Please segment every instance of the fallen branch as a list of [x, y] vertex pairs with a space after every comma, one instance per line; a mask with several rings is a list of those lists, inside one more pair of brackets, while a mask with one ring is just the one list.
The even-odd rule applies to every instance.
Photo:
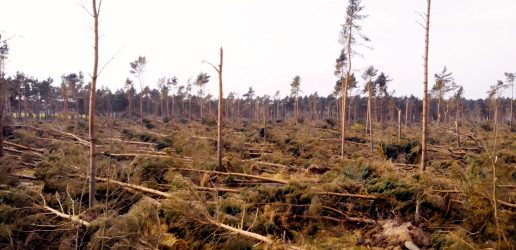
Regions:
[[330, 216], [316, 216], [298, 215], [294, 215], [294, 218], [298, 217], [312, 219], [324, 219], [329, 220], [340, 223], [352, 222], [357, 223], [372, 224], [376, 224], [376, 221], [371, 219], [355, 217], [345, 217], [345, 219], [342, 219], [334, 218]]
[[271, 178], [260, 176], [247, 174], [230, 172], [223, 172], [215, 171], [203, 170], [184, 168], [170, 168], [172, 169], [182, 171], [188, 171], [204, 173], [211, 174], [221, 175], [232, 176], [236, 176], [261, 180], [264, 180], [270, 182], [285, 184], [288, 184], [288, 182], [283, 180], [278, 180]]
[[101, 154], [115, 158], [120, 159], [134, 158], [139, 156], [142, 157], [154, 157], [159, 158], [174, 159], [178, 159], [183, 160], [187, 162], [193, 162], [193, 160], [189, 158], [180, 157], [161, 154], [152, 154], [132, 153], [117, 153], [101, 152]]
[[313, 192], [313, 194], [324, 195], [338, 196], [345, 197], [357, 198], [364, 199], [374, 200], [378, 199], [378, 197], [370, 195], [353, 194], [345, 193], [326, 192]]
[[497, 200], [498, 203], [507, 207], [509, 207], [515, 209], [516, 209], [516, 204], [514, 204], [500, 200]]
[[78, 216], [74, 215], [65, 214], [54, 209], [45, 205], [39, 207], [43, 209], [44, 209], [58, 216], [59, 217], [70, 220], [74, 222], [76, 222], [86, 227], [92, 226], [91, 225], [91, 223], [86, 221], [82, 219]]
[[203, 139], [217, 141], [217, 140], [218, 139], [209, 137], [197, 136], [192, 136], [192, 138], [199, 139]]
[[[131, 188], [145, 192], [161, 196], [168, 198], [171, 198], [172, 196], [171, 194], [145, 187], [137, 185], [126, 183], [118, 181], [100, 177], [96, 177], [96, 180], [116, 184], [120, 186], [125, 187]], [[85, 178], [87, 177], [81, 176]]]
[[152, 147], [156, 146], [155, 145], [154, 143], [144, 142], [134, 141], [124, 140], [116, 138], [107, 138], [104, 140], [108, 140], [121, 142], [127, 144], [138, 145], [142, 145]]
[[[21, 154], [25, 153], [21, 151], [13, 148], [8, 147], [4, 147], [4, 150], [8, 152], [12, 153]], [[39, 153], [30, 151], [27, 151], [29, 152], [25, 152], [31, 154], [38, 157], [43, 157], [43, 155]]]
[[273, 244], [273, 240], [262, 235], [254, 233], [233, 227], [216, 221], [210, 218], [207, 218], [208, 222], [209, 222], [219, 227], [240, 235], [243, 236], [261, 241], [267, 244]]
[[3, 141], [4, 145], [5, 145], [20, 149], [21, 150], [33, 151], [39, 153], [44, 153], [44, 151], [43, 149], [39, 149], [26, 146], [25, 146], [18, 144], [6, 141]]

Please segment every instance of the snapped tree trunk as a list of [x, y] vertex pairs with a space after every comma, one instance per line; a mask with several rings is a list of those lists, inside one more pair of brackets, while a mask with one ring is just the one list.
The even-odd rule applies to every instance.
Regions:
[[99, 47], [98, 22], [98, 18], [100, 10], [101, 9], [97, 10], [97, 5], [96, 0], [92, 0], [93, 7], [94, 29], [94, 58], [92, 79], [90, 93], [89, 121], [89, 130], [90, 152], [90, 164], [89, 187], [89, 208], [93, 207], [95, 200], [96, 186], [95, 188], [96, 180], [96, 144], [95, 117], [95, 99], [96, 85], [98, 73]]

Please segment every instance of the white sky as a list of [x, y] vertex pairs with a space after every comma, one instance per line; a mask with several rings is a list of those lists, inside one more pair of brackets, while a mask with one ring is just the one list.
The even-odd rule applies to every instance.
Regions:
[[[302, 77], [301, 87], [305, 95], [316, 91], [324, 96], [332, 92], [336, 79], [333, 75], [335, 59], [341, 50], [338, 41], [340, 26], [343, 22], [347, 0], [119, 0], [104, 0], [101, 15], [100, 31], [102, 35], [100, 43], [101, 65], [117, 54], [99, 78], [99, 87], [121, 88], [129, 74], [129, 63], [141, 55], [146, 55], [148, 63], [144, 77], [147, 84], [155, 87], [158, 77], [176, 75], [183, 85], [190, 76], [194, 77], [202, 70], [213, 76], [207, 87], [216, 94], [216, 72], [201, 61], [206, 60], [217, 64], [219, 47], [224, 46], [224, 93], [235, 91], [243, 95], [251, 85], [259, 94], [272, 94], [279, 89], [283, 96], [289, 94], [291, 80], [297, 73]], [[504, 80], [504, 71], [516, 72], [516, 0], [434, 0], [431, 19], [430, 80], [445, 65], [453, 72], [457, 82], [465, 86], [466, 97], [483, 98], [489, 87], [499, 79]], [[8, 75], [20, 71], [41, 79], [51, 76], [59, 84], [61, 75], [81, 70], [87, 74], [92, 71], [92, 19], [81, 6], [81, 0], [0, 0], [0, 32], [6, 36], [19, 35], [10, 41], [11, 52], [6, 67]], [[426, 0], [364, 0], [365, 12], [369, 16], [363, 23], [363, 32], [371, 38], [372, 51], [364, 47], [358, 49], [364, 56], [353, 60], [358, 76], [366, 66], [373, 65], [394, 79], [390, 87], [399, 95], [422, 95], [422, 54], [424, 46], [423, 29], [415, 22], [421, 17], [415, 12], [424, 12]], [[83, 0], [88, 9], [92, 2]]]

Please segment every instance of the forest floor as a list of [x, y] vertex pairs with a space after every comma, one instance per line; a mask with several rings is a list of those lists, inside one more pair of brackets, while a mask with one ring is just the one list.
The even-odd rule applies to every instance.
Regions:
[[[456, 146], [455, 129], [449, 124], [431, 125], [429, 139], [429, 163], [426, 173], [419, 172], [420, 148], [420, 128], [415, 125], [402, 129], [402, 139], [398, 142], [395, 126], [376, 127], [373, 151], [362, 124], [351, 124], [345, 150], [346, 157], [341, 160], [338, 126], [333, 122], [269, 122], [265, 131], [261, 122], [226, 123], [224, 130], [224, 168], [218, 169], [216, 162], [216, 123], [208, 118], [198, 122], [178, 121], [165, 122], [159, 119], [146, 119], [144, 129], [136, 120], [99, 118], [97, 190], [95, 207], [88, 209], [88, 189], [87, 182], [89, 154], [87, 121], [55, 121], [13, 120], [4, 128], [6, 155], [0, 162], [0, 249], [105, 249], [441, 249], [513, 249], [516, 245], [516, 133], [510, 132], [507, 125], [501, 124], [495, 146], [494, 132], [488, 124], [462, 124], [461, 147]], [[416, 203], [420, 204], [419, 219], [415, 219]]]

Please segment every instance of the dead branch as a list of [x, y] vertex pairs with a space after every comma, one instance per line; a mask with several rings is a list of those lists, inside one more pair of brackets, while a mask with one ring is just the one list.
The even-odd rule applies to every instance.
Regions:
[[104, 152], [100, 152], [101, 154], [115, 158], [119, 159], [123, 159], [139, 157], [154, 157], [159, 158], [174, 159], [178, 159], [183, 160], [187, 162], [191, 162], [193, 161], [192, 159], [183, 157], [166, 155], [158, 154], [152, 154], [132, 153], [114, 153]]
[[[20, 155], [24, 153], [23, 152], [17, 149], [12, 148], [8, 147], [4, 147], [4, 150], [11, 153], [20, 154]], [[34, 156], [39, 157], [43, 157], [43, 155], [37, 152], [27, 151], [27, 153], [32, 154]]]
[[374, 200], [378, 199], [378, 197], [370, 195], [353, 194], [345, 193], [326, 192], [313, 192], [313, 194], [323, 195], [327, 195], [345, 197], [358, 198], [363, 199]]
[[283, 180], [278, 180], [271, 178], [260, 176], [247, 174], [230, 172], [223, 172], [215, 171], [203, 170], [184, 168], [170, 168], [172, 169], [182, 171], [189, 171], [203, 173], [219, 175], [234, 176], [249, 178], [271, 182], [284, 184], [288, 184], [288, 182]]
[[340, 219], [329, 216], [316, 216], [298, 215], [294, 215], [294, 218], [298, 217], [312, 219], [322, 219], [329, 220], [340, 223], [354, 222], [355, 223], [374, 224], [376, 224], [376, 221], [371, 219], [366, 218], [354, 217], [345, 217], [345, 219]]
[[124, 140], [116, 138], [106, 138], [103, 140], [110, 141], [115, 141], [127, 144], [138, 145], [142, 145], [152, 147], [156, 146], [155, 145], [154, 143], [144, 142], [134, 141]]
[[497, 200], [498, 203], [507, 207], [509, 207], [515, 209], [516, 209], [516, 204], [514, 204], [500, 200]]
[[48, 205], [42, 205], [44, 206], [40, 206], [40, 208], [44, 209], [62, 218], [67, 219], [80, 224], [86, 227], [92, 226], [91, 225], [91, 223], [84, 220], [79, 217], [80, 216], [66, 214], [58, 211], [52, 208], [47, 206]]
[[4, 145], [10, 146], [18, 149], [21, 150], [33, 151], [39, 153], [44, 153], [44, 151], [43, 149], [39, 149], [26, 146], [25, 146], [18, 144], [6, 141], [3, 141]]
[[[96, 180], [102, 181], [118, 185], [122, 187], [126, 187], [134, 189], [153, 194], [168, 198], [171, 198], [172, 196], [171, 194], [160, 191], [153, 189], [137, 185], [133, 184], [126, 183], [118, 181], [100, 177], [96, 177]], [[85, 178], [87, 177], [82, 176]]]
[[210, 218], [207, 218], [208, 222], [209, 222], [221, 228], [223, 228], [229, 231], [240, 235], [246, 237], [258, 240], [263, 242], [267, 244], [273, 244], [273, 240], [262, 235], [254, 233], [233, 227], [216, 221]]
[[218, 139], [209, 137], [197, 136], [192, 136], [192, 138], [199, 139], [203, 139], [217, 141], [217, 140]]

